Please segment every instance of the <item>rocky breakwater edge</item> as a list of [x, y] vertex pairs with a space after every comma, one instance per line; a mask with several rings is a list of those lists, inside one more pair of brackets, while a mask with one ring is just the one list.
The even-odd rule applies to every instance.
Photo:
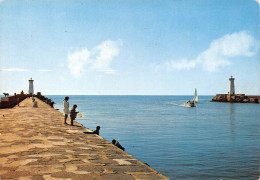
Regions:
[[237, 94], [231, 94], [233, 95], [227, 94], [218, 94], [210, 101], [213, 102], [221, 102], [238, 103], [260, 103], [260, 96], [254, 95]]

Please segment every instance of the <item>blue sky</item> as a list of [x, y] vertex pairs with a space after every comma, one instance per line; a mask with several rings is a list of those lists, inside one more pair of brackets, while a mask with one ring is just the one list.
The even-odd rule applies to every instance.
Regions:
[[235, 78], [236, 93], [260, 94], [259, 26], [259, 5], [257, 0], [174, 0], [132, 0], [92, 1], [80, 0], [76, 2], [71, 0], [58, 1], [40, 0], [1, 0], [0, 5], [0, 93], [7, 92], [12, 93], [22, 91], [28, 92], [28, 81], [31, 76], [34, 80], [35, 91], [40, 91], [44, 94], [129, 95], [190, 95], [194, 93], [194, 88], [198, 89], [198, 95], [213, 95], [217, 93], [228, 93], [229, 78], [232, 74]]

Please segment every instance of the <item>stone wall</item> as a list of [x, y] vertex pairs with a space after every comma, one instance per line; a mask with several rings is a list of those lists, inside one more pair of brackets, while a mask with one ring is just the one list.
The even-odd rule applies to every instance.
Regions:
[[210, 101], [213, 102], [222, 102], [239, 103], [260, 103], [260, 96], [248, 96], [244, 94], [236, 94], [232, 95], [226, 94], [218, 94]]

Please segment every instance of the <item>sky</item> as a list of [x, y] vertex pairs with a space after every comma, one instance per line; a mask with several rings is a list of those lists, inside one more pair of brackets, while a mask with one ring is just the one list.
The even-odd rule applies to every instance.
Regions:
[[220, 93], [228, 93], [230, 75], [235, 78], [235, 87], [236, 93], [244, 93], [250, 95], [260, 95], [259, 11], [259, 0], [137, 0], [65, 0], [61, 1], [41, 0], [0, 0], [0, 94], [7, 92], [11, 94], [23, 91], [28, 92], [29, 85], [28, 80], [33, 77], [35, 92], [40, 92], [44, 95], [192, 95], [196, 87], [199, 95], [214, 95]]

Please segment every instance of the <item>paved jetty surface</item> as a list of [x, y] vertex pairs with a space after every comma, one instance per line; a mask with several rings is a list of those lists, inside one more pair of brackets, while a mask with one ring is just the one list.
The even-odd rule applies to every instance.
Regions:
[[65, 125], [63, 114], [36, 98], [39, 108], [32, 108], [32, 100], [29, 98], [20, 103], [20, 107], [16, 107], [9, 109], [0, 109], [0, 179], [54, 179], [118, 179], [122, 180], [127, 179], [168, 179], [159, 173], [127, 153], [121, 150], [99, 136], [92, 134], [84, 134], [83, 131], [90, 131], [76, 122], [75, 126]]

